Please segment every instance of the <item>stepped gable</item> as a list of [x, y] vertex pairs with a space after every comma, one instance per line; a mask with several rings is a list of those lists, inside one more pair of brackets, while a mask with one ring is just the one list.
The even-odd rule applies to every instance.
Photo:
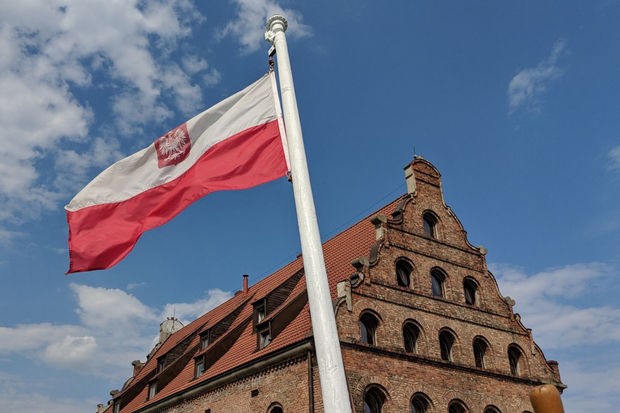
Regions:
[[[249, 288], [247, 292], [239, 292], [229, 300], [190, 323], [164, 341], [151, 355], [142, 369], [114, 399], [122, 400], [120, 413], [135, 411], [174, 396], [264, 357], [310, 338], [312, 330], [304, 276], [296, 282], [293, 278], [303, 270], [303, 260], [299, 257]], [[323, 243], [323, 248], [331, 296], [335, 300], [337, 283], [346, 279], [356, 271], [350, 263], [357, 257], [368, 255], [375, 242], [375, 228], [368, 218], [377, 214], [390, 215], [401, 201], [400, 197]], [[263, 322], [270, 322], [285, 314], [290, 318], [266, 348], [257, 349], [257, 335], [253, 323], [254, 309], [252, 304], [264, 299], [271, 294], [278, 294], [278, 288], [285, 289], [278, 295], [285, 296], [281, 303], [269, 312]], [[187, 344], [186, 349], [180, 357], [185, 366], [162, 388], [158, 388], [157, 394], [148, 400], [148, 384], [165, 373], [168, 367], [157, 373], [158, 360], [182, 344]], [[230, 336], [234, 336], [221, 356], [210, 365], [201, 377], [195, 379], [195, 357], [204, 354]], [[200, 334], [215, 326], [235, 311], [239, 312], [227, 329], [205, 350], [200, 350]], [[112, 412], [112, 403], [106, 411]]]

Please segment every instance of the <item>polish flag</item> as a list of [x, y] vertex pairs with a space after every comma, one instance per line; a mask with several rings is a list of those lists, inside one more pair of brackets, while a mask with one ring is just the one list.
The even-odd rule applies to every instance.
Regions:
[[244, 89], [203, 112], [159, 138], [150, 146], [110, 166], [78, 193], [65, 208], [69, 229], [69, 249], [70, 267], [67, 273], [109, 268], [115, 265], [131, 251], [143, 232], [163, 225], [196, 200], [212, 192], [223, 190], [245, 189], [285, 176], [288, 170], [284, 147], [283, 128], [273, 72]]

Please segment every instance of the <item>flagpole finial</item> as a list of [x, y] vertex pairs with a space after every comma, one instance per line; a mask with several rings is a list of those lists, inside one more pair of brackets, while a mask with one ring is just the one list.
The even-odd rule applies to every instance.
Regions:
[[286, 31], [288, 27], [288, 23], [285, 17], [277, 14], [272, 16], [267, 20], [266, 25], [266, 30], [274, 32], [279, 31]]

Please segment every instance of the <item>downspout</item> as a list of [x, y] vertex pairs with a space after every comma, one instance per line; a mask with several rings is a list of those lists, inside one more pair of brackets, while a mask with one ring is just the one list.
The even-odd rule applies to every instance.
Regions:
[[314, 387], [313, 380], [312, 357], [312, 352], [308, 350], [307, 354], [308, 376], [308, 386], [309, 408], [309, 413], [314, 413]]

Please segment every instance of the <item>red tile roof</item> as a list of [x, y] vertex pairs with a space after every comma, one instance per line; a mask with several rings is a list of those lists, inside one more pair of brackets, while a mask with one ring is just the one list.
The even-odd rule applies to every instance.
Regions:
[[[172, 335], [154, 352], [141, 370], [118, 396], [123, 399], [121, 413], [131, 412], [186, 390], [200, 383], [206, 382], [230, 370], [250, 363], [268, 354], [276, 352], [308, 338], [312, 333], [309, 309], [307, 302], [303, 308], [286, 327], [263, 349], [257, 349], [257, 336], [252, 322], [254, 307], [250, 304], [266, 297], [302, 269], [302, 257], [299, 257], [249, 288], [247, 293], [240, 292], [226, 302], [195, 320]], [[350, 262], [356, 258], [369, 255], [371, 247], [375, 242], [375, 229], [369, 218], [377, 214], [391, 215], [402, 198], [401, 196], [323, 243], [324, 255], [331, 295], [335, 299], [337, 283], [346, 279], [355, 271]], [[194, 378], [194, 356], [200, 354], [200, 333], [209, 329], [240, 307], [241, 311], [225, 333], [208, 346], [206, 353], [238, 328], [242, 330], [239, 336], [225, 353], [210, 366], [200, 378]], [[157, 373], [157, 360], [190, 337], [192, 337], [186, 351], [192, 352], [184, 366], [151, 400], [147, 400], [148, 384], [154, 378], [167, 373], [168, 366], [161, 373]], [[277, 313], [305, 293], [306, 285], [304, 276], [292, 290], [290, 294], [267, 318], [278, 317]], [[139, 392], [135, 397], [130, 397]]]

